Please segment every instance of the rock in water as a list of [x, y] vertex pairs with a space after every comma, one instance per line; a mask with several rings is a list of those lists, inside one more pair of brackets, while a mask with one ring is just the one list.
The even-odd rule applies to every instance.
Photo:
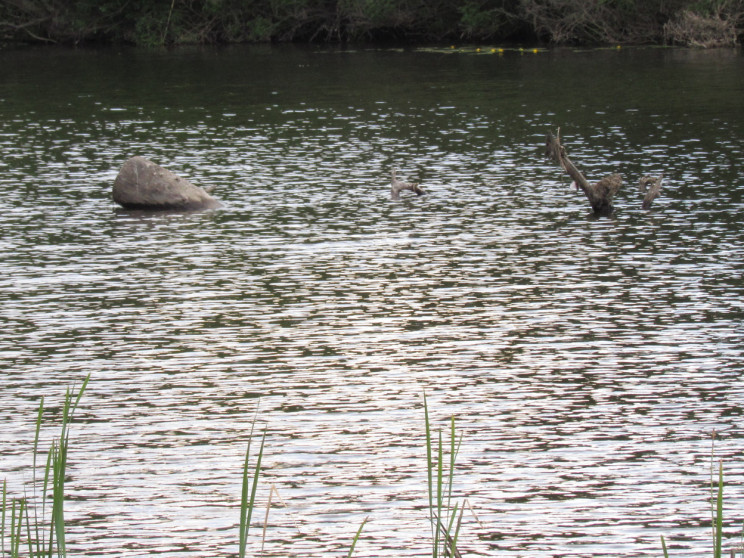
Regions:
[[223, 205], [203, 189], [194, 185], [185, 179], [143, 157], [135, 156], [125, 162], [115, 180], [113, 188], [113, 200], [120, 205], [128, 209], [173, 210], [191, 211], [218, 208]]

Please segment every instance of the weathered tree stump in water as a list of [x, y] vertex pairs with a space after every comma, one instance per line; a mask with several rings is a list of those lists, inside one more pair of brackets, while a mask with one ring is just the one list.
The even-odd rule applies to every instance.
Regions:
[[649, 209], [652, 203], [660, 194], [661, 187], [662, 185], [663, 175], [661, 175], [656, 177], [646, 176], [641, 177], [639, 184], [640, 191], [644, 196], [642, 204], [642, 209]]
[[599, 215], [610, 215], [614, 210], [612, 199], [622, 185], [622, 176], [618, 174], [612, 174], [591, 185], [588, 181], [567, 156], [565, 149], [560, 142], [560, 128], [555, 136], [549, 131], [547, 137], [545, 155], [563, 168], [566, 173], [570, 176], [578, 188], [584, 192], [594, 212]]
[[205, 189], [196, 186], [185, 179], [143, 157], [135, 156], [125, 162], [115, 180], [113, 188], [113, 200], [124, 208], [131, 209], [194, 211], [217, 208], [223, 206], [220, 202], [209, 194]]

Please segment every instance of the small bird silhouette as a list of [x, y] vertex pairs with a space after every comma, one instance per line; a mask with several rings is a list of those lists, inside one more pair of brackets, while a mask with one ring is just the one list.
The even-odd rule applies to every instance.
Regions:
[[408, 183], [398, 180], [396, 176], [396, 170], [393, 166], [392, 170], [391, 191], [391, 200], [400, 200], [400, 192], [404, 190], [410, 190], [420, 196], [426, 193], [417, 183]]
[[640, 177], [639, 186], [640, 191], [644, 196], [642, 206], [643, 209], [649, 209], [653, 202], [660, 194], [661, 186], [662, 186], [663, 174], [655, 177], [647, 176]]

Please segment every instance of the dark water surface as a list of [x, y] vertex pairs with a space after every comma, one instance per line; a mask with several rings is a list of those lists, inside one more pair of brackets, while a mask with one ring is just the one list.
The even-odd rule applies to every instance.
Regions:
[[[263, 556], [344, 556], [360, 523], [370, 516], [354, 556], [424, 556], [429, 553], [422, 395], [425, 391], [437, 427], [454, 414], [463, 437], [455, 496], [469, 500], [481, 524], [467, 511], [459, 546], [464, 556], [659, 556], [662, 533], [676, 556], [697, 557], [710, 550], [708, 494], [712, 430], [726, 477], [726, 545], [738, 541], [743, 512], [744, 304], [743, 156], [744, 58], [741, 52], [656, 49], [530, 52], [344, 51], [258, 47], [169, 51], [24, 49], [0, 52], [0, 472], [15, 495], [28, 480], [35, 413], [41, 395], [55, 412], [67, 386], [93, 375], [72, 431], [67, 492], [68, 548], [74, 556], [227, 556], [236, 553], [242, 459], [256, 408], [268, 434], [259, 501], [264, 507], [272, 485], [284, 501], [270, 511]], [[224, 210], [194, 214], [142, 214], [120, 211], [110, 199], [111, 185], [124, 159], [142, 154], [201, 185], [216, 185]], [[560, 169], [540, 159], [545, 131], [560, 126], [569, 153], [592, 180], [620, 171], [626, 179], [613, 218], [595, 219]], [[393, 165], [431, 192], [424, 198], [389, 199], [389, 170]], [[665, 189], [650, 211], [640, 210], [639, 176], [664, 172]], [[259, 555], [264, 509], [254, 515], [250, 554]]]

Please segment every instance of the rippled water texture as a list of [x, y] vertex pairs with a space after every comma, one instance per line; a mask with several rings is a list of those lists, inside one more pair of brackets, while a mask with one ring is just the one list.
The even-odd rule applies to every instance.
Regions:
[[[460, 51], [334, 51], [263, 47], [216, 50], [13, 50], [0, 52], [0, 325], [0, 468], [16, 495], [28, 473], [37, 400], [45, 395], [52, 423], [66, 387], [93, 375], [72, 431], [67, 492], [68, 548], [75, 556], [222, 556], [236, 553], [241, 466], [254, 414], [268, 433], [259, 501], [265, 506], [271, 485], [277, 489], [267, 526], [264, 557], [344, 555], [363, 517], [370, 516], [354, 556], [426, 556], [428, 549], [423, 392], [438, 428], [453, 414], [463, 435], [455, 496], [468, 499], [481, 524], [467, 511], [459, 545], [464, 556], [659, 556], [662, 533], [675, 556], [697, 557], [710, 550], [708, 491], [712, 430], [720, 432], [715, 451], [725, 461], [727, 537], [737, 542], [742, 518], [743, 290], [742, 182], [744, 59], [741, 52], [644, 49], [477, 54]], [[185, 215], [126, 213], [111, 202], [111, 185], [124, 159], [142, 154], [201, 185], [214, 185], [225, 209]], [[545, 132], [560, 126], [568, 153], [593, 181], [613, 171], [626, 176], [614, 217], [595, 219], [560, 169], [540, 158]], [[430, 195], [389, 200], [389, 171], [395, 164], [406, 179], [421, 182]], [[641, 174], [665, 174], [665, 189], [650, 211], [641, 211], [637, 182]], [[262, 507], [254, 516], [250, 553], [261, 550]]]

